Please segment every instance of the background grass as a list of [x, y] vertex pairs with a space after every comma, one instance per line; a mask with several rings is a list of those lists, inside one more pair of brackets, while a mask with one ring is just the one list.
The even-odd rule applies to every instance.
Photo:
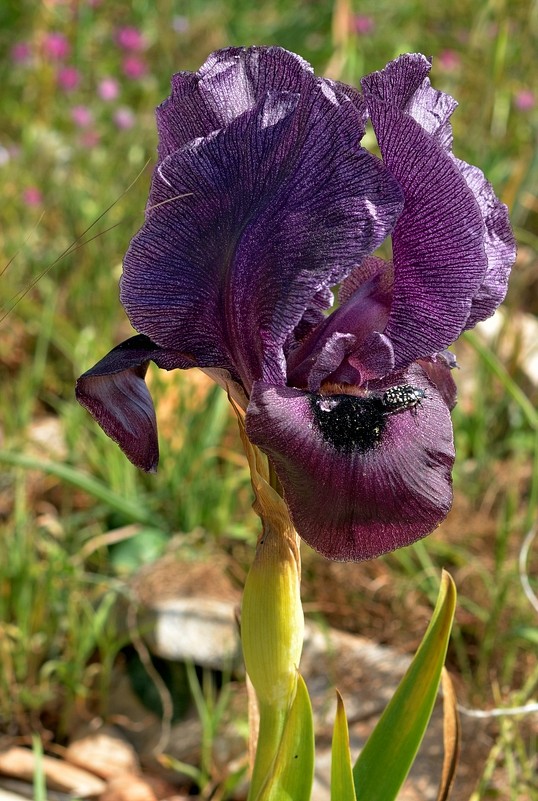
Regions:
[[[356, 84], [363, 73], [379, 68], [401, 52], [418, 50], [434, 56], [433, 83], [461, 102], [453, 118], [456, 155], [481, 166], [510, 207], [520, 253], [504, 312], [493, 332], [490, 325], [458, 342], [460, 402], [454, 413], [458, 458], [455, 473], [456, 506], [446, 522], [425, 542], [365, 565], [337, 565], [305, 551], [304, 594], [307, 608], [346, 628], [412, 651], [421, 636], [443, 565], [455, 575], [461, 597], [450, 659], [464, 702], [483, 708], [524, 705], [538, 695], [536, 612], [521, 589], [519, 557], [524, 537], [535, 525], [538, 491], [538, 369], [527, 360], [524, 332], [538, 313], [538, 186], [536, 55], [538, 51], [538, 5], [530, 0], [436, 3], [282, 1], [213, 0], [184, 2], [8, 2], [0, 5], [0, 79], [2, 87], [0, 145], [1, 212], [0, 435], [0, 728], [22, 737], [38, 730], [50, 739], [65, 741], [81, 706], [95, 712], [103, 708], [114, 659], [124, 642], [115, 625], [115, 600], [125, 589], [123, 574], [162, 553], [173, 534], [183, 531], [188, 554], [216, 548], [234, 556], [240, 568], [247, 569], [257, 529], [246, 466], [224, 394], [194, 374], [150, 374], [160, 425], [162, 456], [158, 477], [140, 475], [73, 400], [74, 379], [131, 332], [116, 295], [122, 256], [141, 222], [156, 145], [153, 109], [167, 94], [172, 72], [197, 68], [212, 49], [234, 44], [275, 43], [301, 53], [321, 73]], [[537, 743], [529, 715], [495, 725], [495, 743], [475, 797], [533, 798]], [[117, 42], [120, 29], [132, 25], [144, 38], [140, 48], [127, 50]], [[60, 56], [51, 45], [51, 34], [61, 34], [69, 50]], [[533, 546], [527, 567], [533, 589], [538, 562]], [[116, 88], [117, 97], [104, 99], [103, 81]], [[67, 67], [78, 85], [65, 89]]]

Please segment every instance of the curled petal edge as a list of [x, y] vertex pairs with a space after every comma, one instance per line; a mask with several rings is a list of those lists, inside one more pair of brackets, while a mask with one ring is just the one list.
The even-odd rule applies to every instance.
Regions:
[[153, 402], [144, 378], [151, 360], [164, 369], [185, 368], [194, 366], [191, 360], [184, 355], [161, 349], [145, 336], [139, 335], [126, 340], [111, 351], [92, 368], [81, 376], [76, 383], [75, 394], [79, 403], [86, 408], [109, 437], [118, 444], [129, 460], [137, 467], [149, 473], [156, 472], [159, 459], [157, 424]]

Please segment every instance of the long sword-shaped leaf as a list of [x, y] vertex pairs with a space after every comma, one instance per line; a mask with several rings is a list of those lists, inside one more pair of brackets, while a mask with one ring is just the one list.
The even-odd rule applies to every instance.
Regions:
[[341, 695], [337, 692], [337, 709], [333, 733], [331, 761], [331, 801], [357, 801], [355, 792], [349, 744], [349, 735], [346, 715]]
[[456, 605], [456, 591], [454, 583], [449, 574], [443, 571], [441, 586], [436, 606], [429, 626], [415, 657], [356, 762], [353, 772], [357, 797], [361, 801], [394, 801], [411, 767], [429, 722], [438, 690]]

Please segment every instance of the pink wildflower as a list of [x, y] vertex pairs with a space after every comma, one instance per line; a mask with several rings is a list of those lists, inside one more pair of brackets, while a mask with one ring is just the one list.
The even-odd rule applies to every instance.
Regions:
[[146, 45], [144, 37], [140, 31], [136, 28], [131, 26], [127, 26], [118, 29], [116, 33], [116, 43], [123, 49], [129, 51], [139, 51], [144, 49]]
[[523, 111], [530, 111], [534, 107], [536, 102], [536, 98], [532, 90], [528, 89], [522, 89], [517, 92], [514, 99], [515, 105], [518, 110]]
[[441, 52], [436, 58], [436, 62], [445, 72], [453, 72], [459, 69], [461, 65], [461, 57], [455, 50], [447, 49]]
[[374, 20], [371, 16], [365, 15], [355, 15], [353, 21], [353, 26], [354, 30], [357, 35], [367, 35], [371, 33], [375, 30], [376, 25]]
[[72, 108], [71, 113], [71, 117], [74, 123], [79, 127], [83, 128], [87, 128], [93, 121], [93, 115], [90, 109], [83, 105], [77, 105]]
[[118, 81], [114, 78], [110, 77], [105, 77], [99, 83], [97, 91], [101, 99], [105, 101], [113, 101], [118, 97], [120, 89]]
[[22, 195], [23, 201], [27, 206], [32, 207], [38, 206], [42, 204], [43, 199], [42, 194], [39, 188], [35, 186], [30, 186], [25, 188]]
[[54, 60], [60, 61], [66, 58], [70, 52], [70, 44], [64, 35], [58, 32], [51, 32], [45, 36], [43, 43], [43, 51], [45, 55]]
[[130, 108], [126, 107], [119, 107], [115, 112], [113, 116], [114, 121], [116, 125], [119, 129], [126, 130], [132, 128], [134, 124], [135, 120], [135, 116], [133, 112]]
[[11, 58], [14, 63], [21, 64], [26, 64], [30, 61], [31, 55], [31, 46], [26, 42], [22, 41], [13, 45], [11, 49]]
[[80, 82], [80, 72], [74, 67], [70, 66], [66, 66], [59, 69], [57, 73], [57, 81], [60, 88], [67, 92], [70, 92], [77, 88]]
[[147, 68], [145, 62], [137, 56], [129, 55], [124, 58], [122, 64], [123, 73], [129, 78], [135, 80], [143, 77], [147, 72]]

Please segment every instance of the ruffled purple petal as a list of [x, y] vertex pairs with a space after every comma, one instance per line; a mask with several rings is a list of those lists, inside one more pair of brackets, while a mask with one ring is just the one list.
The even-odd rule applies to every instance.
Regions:
[[323, 381], [328, 380], [333, 373], [338, 370], [342, 363], [356, 348], [356, 339], [353, 335], [335, 332], [325, 342], [322, 348], [315, 357], [311, 368], [308, 373], [308, 388], [310, 392], [318, 392]]
[[320, 290], [341, 280], [368, 253], [375, 249], [391, 230], [401, 207], [401, 190], [383, 165], [356, 144], [362, 132], [363, 112], [336, 86], [310, 77], [310, 92], [281, 91], [269, 91], [252, 107], [214, 134], [194, 141], [164, 159], [155, 171], [146, 223], [132, 242], [125, 259], [120, 295], [134, 326], [163, 347], [192, 353], [199, 366], [227, 368], [248, 390], [253, 379], [263, 378], [276, 384], [285, 380], [283, 346]]
[[[329, 558], [343, 560], [363, 560], [405, 546], [431, 532], [448, 513], [451, 503], [451, 471], [454, 455], [450, 414], [442, 398], [420, 369], [414, 368], [398, 378], [401, 384], [425, 390], [425, 397], [411, 407], [388, 413], [381, 402], [383, 387], [379, 387], [379, 394], [368, 399], [349, 396], [321, 396], [259, 382], [254, 385], [246, 420], [247, 433], [251, 441], [267, 453], [274, 464], [299, 535], [314, 548]], [[340, 404], [342, 397], [346, 398], [339, 412], [330, 406]]]
[[455, 160], [463, 177], [477, 200], [484, 222], [484, 245], [487, 258], [487, 269], [482, 283], [473, 299], [470, 315], [464, 328], [471, 329], [478, 322], [491, 316], [505, 297], [511, 268], [516, 258], [516, 244], [512, 231], [506, 205], [502, 204], [496, 196], [491, 185], [486, 179], [480, 169], [461, 161]]
[[[491, 185], [486, 179], [480, 169], [450, 155], [478, 204], [484, 225], [483, 237], [487, 263], [486, 273], [472, 304], [471, 313], [465, 325], [466, 329], [472, 328], [477, 322], [490, 316], [505, 297], [510, 270], [516, 255], [516, 246], [509, 219], [507, 207], [498, 200]], [[409, 97], [409, 91], [420, 78], [423, 67], [422, 56], [405, 56], [408, 61], [408, 69], [417, 76], [413, 81], [405, 81], [406, 92], [396, 94], [405, 111], [419, 123], [449, 153], [452, 145], [452, 131], [449, 119], [458, 104], [453, 98], [431, 87], [429, 80], [425, 79], [417, 90]]]
[[251, 110], [268, 91], [309, 92], [314, 87], [316, 80], [311, 66], [298, 55], [278, 47], [252, 47], [248, 48], [228, 48], [213, 52], [197, 73], [181, 72], [173, 76], [171, 96], [159, 106], [156, 113], [159, 138], [159, 157], [160, 161], [193, 140], [204, 137], [223, 127], [245, 112]]
[[[462, 175], [462, 168], [449, 151], [451, 136], [448, 118], [455, 105], [452, 99], [432, 89], [427, 78], [431, 64], [423, 55], [403, 55], [384, 69], [363, 79], [362, 86], [384, 161], [403, 188], [406, 203], [393, 234], [393, 253], [395, 269], [394, 298], [389, 322], [385, 332], [394, 342], [397, 366], [405, 366], [418, 357], [442, 350], [455, 340], [470, 320], [471, 310], [480, 293], [488, 294], [490, 285], [504, 283], [512, 257], [508, 239], [506, 212], [496, 200], [495, 213], [488, 215], [479, 194], [484, 189]], [[492, 267], [490, 262], [501, 260], [503, 267]], [[487, 203], [494, 203], [489, 193]]]
[[[389, 264], [380, 259], [365, 259], [364, 268], [353, 271], [353, 284], [344, 282], [341, 293], [346, 299], [337, 310], [323, 320], [298, 347], [288, 354], [288, 384], [300, 388], [308, 386], [311, 391], [316, 391], [324, 379], [338, 367], [334, 362], [334, 357], [338, 351], [333, 348], [339, 337], [346, 336], [347, 347], [342, 351], [343, 339], [338, 346], [343, 356], [354, 355], [354, 368], [359, 369], [362, 361], [368, 374], [370, 370], [365, 364], [373, 365], [369, 356], [367, 343], [377, 342], [376, 335], [384, 330], [388, 319], [392, 300], [392, 285], [386, 274], [392, 275]], [[384, 375], [392, 369], [393, 358], [391, 362], [385, 362], [380, 375]], [[331, 359], [327, 359], [328, 348], [332, 354]], [[354, 291], [349, 294], [350, 285], [354, 285]], [[362, 281], [358, 278], [359, 271]], [[327, 372], [326, 367], [332, 368]]]
[[165, 369], [184, 368], [193, 366], [191, 362], [181, 354], [164, 351], [144, 336], [139, 335], [125, 341], [111, 351], [93, 367], [78, 379], [75, 390], [77, 399], [92, 415], [108, 436], [116, 442], [134, 465], [148, 472], [156, 472], [159, 456], [156, 419], [152, 400], [144, 380], [150, 360]]

